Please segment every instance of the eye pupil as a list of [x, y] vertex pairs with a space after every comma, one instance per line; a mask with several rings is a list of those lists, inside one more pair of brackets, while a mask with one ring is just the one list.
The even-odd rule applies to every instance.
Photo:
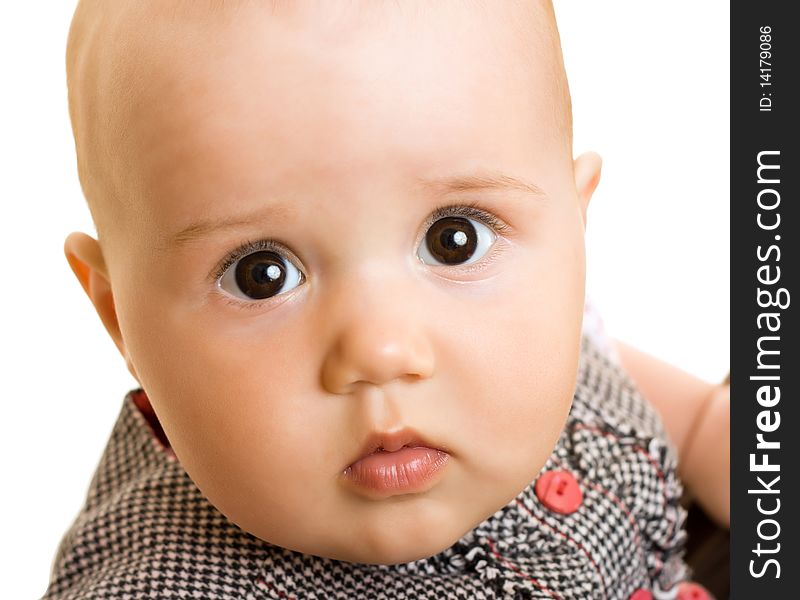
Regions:
[[462, 231], [458, 231], [453, 234], [453, 242], [458, 246], [464, 246], [467, 242], [468, 238], [466, 234]]
[[446, 264], [457, 264], [467, 261], [472, 256], [476, 249], [478, 241], [478, 237], [474, 227], [468, 219], [461, 217], [447, 217], [437, 221], [431, 226], [426, 235], [426, 243], [431, 254], [439, 261]]
[[275, 253], [267, 251], [260, 251], [249, 255], [241, 259], [236, 266], [235, 273], [236, 282], [241, 292], [253, 299], [264, 299], [275, 295], [280, 292], [284, 285], [286, 278], [286, 268], [280, 256]]
[[251, 278], [256, 284], [260, 285], [269, 284], [280, 278], [281, 272], [280, 268], [272, 264], [259, 263], [252, 267], [250, 274]]

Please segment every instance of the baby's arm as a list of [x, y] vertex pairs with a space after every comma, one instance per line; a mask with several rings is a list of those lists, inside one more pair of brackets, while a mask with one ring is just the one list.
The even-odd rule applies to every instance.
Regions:
[[618, 341], [613, 342], [622, 366], [634, 382], [641, 393], [659, 412], [672, 441], [679, 451], [679, 474], [688, 489], [708, 514], [722, 525], [729, 526], [730, 512], [730, 429], [730, 386], [728, 382], [716, 385], [708, 383], [656, 358]]

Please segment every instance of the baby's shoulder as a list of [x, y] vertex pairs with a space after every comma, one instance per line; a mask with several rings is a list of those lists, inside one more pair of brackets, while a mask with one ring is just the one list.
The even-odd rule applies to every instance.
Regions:
[[593, 425], [615, 432], [622, 437], [634, 436], [644, 439], [656, 437], [668, 441], [666, 431], [656, 410], [640, 394], [632, 381], [616, 359], [590, 337], [584, 336], [582, 340], [580, 363], [573, 403], [569, 417], [569, 422]]
[[137, 600], [143, 598], [213, 598], [221, 600], [234, 600], [253, 597], [261, 564], [267, 553], [264, 543], [236, 527], [206, 500], [147, 418], [147, 412], [138, 401], [142, 396], [140, 389], [127, 395], [89, 488], [84, 506], [62, 539], [55, 558], [48, 587], [42, 600], [85, 600], [110, 597], [116, 600]]
[[649, 580], [654, 590], [668, 590], [687, 575], [682, 556], [685, 539], [684, 522], [686, 513], [680, 505], [682, 487], [677, 475], [677, 455], [655, 410], [638, 392], [632, 382], [615, 361], [589, 339], [584, 337], [578, 378], [572, 406], [564, 429], [554, 450], [539, 479], [544, 482], [557, 480], [547, 472], [560, 473], [561, 486], [580, 497], [580, 507], [572, 517], [555, 519], [553, 525], [566, 526], [575, 542], [596, 556], [604, 557], [603, 569], [611, 581]]

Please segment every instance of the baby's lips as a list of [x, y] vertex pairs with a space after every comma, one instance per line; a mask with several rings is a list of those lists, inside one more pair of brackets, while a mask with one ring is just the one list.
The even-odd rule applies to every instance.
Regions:
[[391, 452], [397, 451], [404, 447], [418, 447], [422, 446], [435, 449], [447, 453], [447, 449], [439, 446], [427, 440], [414, 429], [407, 427], [396, 431], [388, 432], [373, 431], [369, 434], [366, 439], [357, 455], [348, 463], [347, 469], [358, 461], [380, 450]]
[[366, 492], [369, 497], [376, 499], [402, 494], [421, 493], [432, 487], [438, 479], [439, 473], [450, 458], [446, 452], [423, 446], [408, 447], [404, 446], [398, 450], [389, 452], [377, 451], [358, 460], [347, 468], [343, 475], [350, 482]]

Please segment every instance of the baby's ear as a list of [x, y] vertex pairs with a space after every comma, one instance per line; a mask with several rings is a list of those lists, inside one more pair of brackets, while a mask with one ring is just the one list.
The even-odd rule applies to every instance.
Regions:
[[574, 160], [574, 172], [576, 189], [584, 223], [586, 222], [586, 214], [589, 202], [599, 182], [601, 173], [602, 159], [596, 152], [587, 152], [582, 154]]
[[127, 355], [120, 329], [115, 308], [113, 295], [107, 269], [101, 248], [98, 241], [84, 233], [74, 232], [69, 235], [65, 241], [64, 251], [71, 268], [94, 306], [103, 324], [120, 352], [125, 359], [132, 374], [136, 377]]

